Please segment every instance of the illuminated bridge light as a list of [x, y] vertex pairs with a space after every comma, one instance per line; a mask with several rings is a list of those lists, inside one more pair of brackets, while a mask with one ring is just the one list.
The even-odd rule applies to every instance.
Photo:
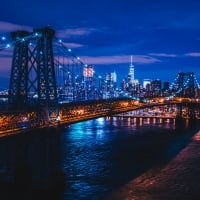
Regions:
[[68, 48], [68, 52], [71, 52], [73, 50], [69, 49]]
[[7, 37], [3, 36], [2, 35], [1, 40], [5, 41], [7, 39], [5, 38]]
[[62, 43], [62, 40], [60, 39], [57, 41], [60, 43]]
[[10, 48], [11, 46], [12, 45], [8, 44], [7, 43], [6, 48]]

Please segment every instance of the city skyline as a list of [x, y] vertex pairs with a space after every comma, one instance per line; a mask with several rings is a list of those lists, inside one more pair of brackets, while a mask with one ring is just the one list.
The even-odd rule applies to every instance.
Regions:
[[[18, 30], [26, 30], [30, 31], [34, 28], [44, 27], [49, 24], [56, 32], [56, 37], [60, 38], [85, 63], [94, 65], [96, 73], [102, 75], [115, 71], [117, 74], [118, 83], [129, 74], [130, 56], [133, 55], [133, 62], [135, 73], [135, 78], [141, 81], [146, 78], [172, 82], [179, 72], [194, 72], [199, 82], [200, 79], [200, 70], [198, 66], [200, 59], [200, 52], [199, 48], [200, 42], [200, 26], [198, 22], [200, 18], [199, 10], [200, 6], [200, 2], [194, 0], [171, 1], [161, 1], [155, 0], [148, 2], [141, 0], [127, 1], [125, 2], [121, 0], [116, 1], [112, 0], [108, 1], [95, 2], [87, 0], [83, 2], [78, 0], [74, 1], [69, 0], [65, 2], [52, 1], [47, 4], [37, 0], [33, 2], [23, 0], [19, 2], [13, 1], [1, 3], [2, 9], [0, 16], [0, 35], [8, 38], [10, 32]], [[8, 49], [0, 52], [0, 85], [8, 84], [10, 73], [12, 52]]]

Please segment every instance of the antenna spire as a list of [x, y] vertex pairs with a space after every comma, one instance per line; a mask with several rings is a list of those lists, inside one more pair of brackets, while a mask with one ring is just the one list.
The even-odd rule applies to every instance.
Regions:
[[133, 57], [131, 54], [131, 64], [132, 66]]

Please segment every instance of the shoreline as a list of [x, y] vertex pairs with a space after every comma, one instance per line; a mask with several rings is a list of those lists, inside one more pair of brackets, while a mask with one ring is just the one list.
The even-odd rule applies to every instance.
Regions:
[[112, 199], [113, 200], [157, 200], [164, 199], [162, 200], [181, 199], [195, 199], [200, 196], [200, 186], [199, 182], [200, 178], [200, 172], [199, 168], [200, 164], [200, 130], [191, 138], [191, 141], [170, 161], [165, 166], [160, 168], [156, 167], [149, 170], [120, 188], [116, 191], [113, 192], [104, 199], [108, 200]]

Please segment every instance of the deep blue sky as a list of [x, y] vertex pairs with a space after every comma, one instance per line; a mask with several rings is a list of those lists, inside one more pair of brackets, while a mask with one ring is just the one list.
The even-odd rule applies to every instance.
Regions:
[[[107, 72], [116, 71], [119, 83], [122, 78], [127, 76], [129, 69], [130, 55], [133, 55], [133, 60], [135, 68], [135, 77], [141, 81], [146, 78], [156, 79], [159, 78], [164, 81], [172, 82], [178, 72], [194, 72], [199, 82], [200, 79], [200, 0], [194, 0], [103, 0], [99, 1], [89, 0], [57, 0], [45, 1], [37, 0], [31, 1], [25, 0], [17, 1], [14, 0], [1, 2], [0, 23], [0, 36], [5, 35], [8, 37], [10, 31], [20, 30], [31, 30], [34, 28], [40, 28], [49, 25], [56, 30], [56, 35], [64, 41], [68, 46], [72, 48], [76, 55], [81, 57], [82, 61], [87, 64], [94, 64], [95, 70], [98, 74], [103, 75]], [[0, 51], [0, 82], [3, 86], [7, 84], [7, 80], [10, 75], [11, 52]], [[3, 41], [1, 41], [0, 45], [3, 45]]]

